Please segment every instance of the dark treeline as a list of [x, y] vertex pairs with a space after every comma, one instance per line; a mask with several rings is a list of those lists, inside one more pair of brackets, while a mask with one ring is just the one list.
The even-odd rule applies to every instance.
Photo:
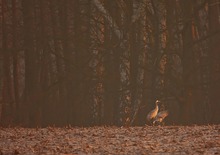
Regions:
[[58, 126], [73, 125], [79, 126], [102, 125], [144, 125], [146, 121], [146, 115], [154, 106], [155, 99], [159, 99], [163, 103], [161, 107], [169, 110], [170, 114], [167, 120], [167, 124], [205, 124], [220, 123], [219, 111], [220, 107], [219, 97], [220, 89], [220, 0], [106, 0], [0, 0], [0, 124], [4, 126], [13, 125], [29, 126], [27, 127], [54, 125]]

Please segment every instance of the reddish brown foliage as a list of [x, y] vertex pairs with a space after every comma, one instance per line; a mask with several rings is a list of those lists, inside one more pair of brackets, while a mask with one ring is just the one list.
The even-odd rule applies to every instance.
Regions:
[[155, 127], [148, 126], [144, 127], [129, 127], [131, 128], [107, 127], [75, 128], [67, 127], [69, 128], [55, 128], [53, 127], [33, 129], [23, 128], [0, 128], [0, 152], [3, 154], [52, 154], [56, 153], [61, 154], [141, 154], [164, 153], [191, 154], [218, 154], [220, 151], [220, 125], [214, 125], [212, 126], [177, 126]]

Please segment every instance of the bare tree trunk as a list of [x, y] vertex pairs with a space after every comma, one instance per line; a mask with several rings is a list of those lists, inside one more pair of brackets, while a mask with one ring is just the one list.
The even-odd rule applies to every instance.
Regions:
[[77, 14], [75, 19], [77, 22], [75, 26], [75, 36], [76, 46], [75, 61], [74, 63], [77, 67], [75, 71], [76, 73], [76, 81], [74, 88], [75, 86], [76, 92], [74, 110], [75, 121], [76, 125], [87, 125], [91, 123], [90, 112], [91, 105], [89, 101], [90, 101], [90, 94], [91, 82], [91, 78], [89, 78], [91, 75], [91, 71], [89, 67], [89, 62], [91, 58], [91, 53], [89, 53], [90, 45], [91, 42], [90, 37], [90, 20], [89, 20], [91, 8], [91, 1], [87, 0], [88, 1], [78, 1], [78, 7], [77, 5], [74, 7], [78, 8]]
[[109, 24], [113, 29], [115, 33], [118, 38], [122, 38], [122, 33], [120, 29], [113, 18], [111, 16], [105, 8], [100, 2], [99, 0], [94, 0], [92, 1], [93, 3], [101, 13], [105, 16], [107, 22], [108, 20]]
[[191, 19], [192, 9], [192, 4], [190, 0], [185, 0], [180, 4], [182, 5], [183, 15], [183, 27], [184, 27], [182, 31], [183, 43], [183, 83], [184, 89], [183, 91], [184, 105], [181, 105], [182, 115], [182, 119], [183, 123], [191, 122], [190, 121], [191, 117], [193, 116], [192, 113], [192, 106], [194, 102], [193, 101], [193, 77], [192, 73], [193, 63], [193, 50], [194, 49], [190, 48], [193, 40], [192, 37], [192, 23]]
[[[104, 37], [104, 45], [107, 50], [104, 59], [104, 69], [105, 67], [104, 74], [105, 74], [104, 79], [104, 110], [102, 123], [109, 125], [113, 125], [115, 120], [114, 120], [117, 109], [115, 109], [115, 106], [119, 105], [118, 97], [119, 75], [118, 57], [116, 56], [118, 51], [115, 50], [111, 45], [115, 43], [115, 41], [119, 39], [115, 37], [111, 37], [112, 34], [111, 27], [108, 23], [108, 20], [105, 20], [104, 30], [105, 28]], [[113, 16], [115, 20], [116, 16], [116, 12], [115, 5], [117, 4], [110, 2], [106, 2], [105, 4], [105, 8], [106, 8], [115, 16]]]
[[20, 78], [19, 73], [19, 63], [18, 52], [19, 54], [18, 48], [18, 44], [17, 46], [18, 39], [17, 34], [18, 36], [17, 27], [18, 23], [17, 18], [17, 2], [13, 1], [12, 2], [12, 12], [13, 18], [12, 16], [13, 28], [13, 46], [13, 76], [14, 94], [15, 106], [13, 111], [15, 119], [16, 119], [16, 123], [19, 123], [20, 120], [19, 119], [20, 99], [19, 101], [19, 86], [20, 88], [19, 82]]
[[220, 52], [220, 46], [219, 42], [220, 38], [220, 18], [219, 20], [220, 12], [220, 7], [219, 0], [210, 0], [208, 4], [209, 4], [209, 30], [211, 34], [214, 34], [210, 40], [210, 45], [209, 45], [211, 53], [210, 55], [211, 79], [211, 85], [210, 89], [211, 95], [211, 101], [210, 101], [212, 105], [211, 106], [212, 118], [212, 122], [214, 123], [218, 123], [220, 122], [219, 115], [219, 102], [220, 82], [220, 64], [219, 59], [220, 61], [220, 55], [219, 50]]
[[2, 25], [2, 52], [3, 60], [2, 64], [3, 70], [3, 74], [2, 93], [2, 120], [4, 121], [2, 121], [4, 125], [9, 125], [13, 123], [13, 116], [12, 114], [14, 106], [13, 103], [14, 103], [13, 88], [13, 81], [11, 73], [11, 57], [12, 59], [11, 54], [9, 47], [10, 47], [9, 44], [8, 38], [7, 23], [8, 19], [6, 18], [8, 17], [7, 14], [8, 11], [7, 2], [4, 0], [2, 2]]
[[165, 3], [165, 7], [167, 11], [166, 22], [167, 34], [165, 42], [166, 46], [165, 49], [165, 53], [166, 53], [163, 58], [164, 58], [165, 62], [164, 67], [165, 67], [164, 72], [164, 98], [167, 105], [167, 108], [169, 108], [169, 113], [170, 119], [172, 116], [172, 122], [169, 123], [179, 123], [180, 119], [180, 111], [179, 104], [183, 104], [182, 102], [180, 103], [181, 94], [182, 90], [181, 79], [180, 77], [182, 73], [181, 70], [180, 65], [174, 62], [178, 62], [180, 49], [178, 31], [178, 24], [177, 26], [178, 19], [177, 10], [178, 10], [176, 1], [174, 0], [167, 0]]
[[38, 104], [37, 100], [39, 99], [39, 78], [38, 80], [39, 74], [38, 54], [35, 49], [35, 45], [36, 39], [34, 36], [35, 25], [34, 20], [34, 7], [35, 3], [31, 0], [23, 0], [22, 3], [24, 22], [24, 37], [25, 57], [25, 102], [24, 107], [27, 111], [23, 112], [29, 114], [24, 116], [24, 120], [26, 120], [27, 125], [34, 126], [36, 122], [36, 111], [38, 108]]

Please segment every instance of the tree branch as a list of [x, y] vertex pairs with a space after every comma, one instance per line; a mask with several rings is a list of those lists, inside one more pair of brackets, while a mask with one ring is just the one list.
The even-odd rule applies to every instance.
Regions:
[[[148, 0], [143, 0], [142, 4], [141, 2], [139, 2], [139, 6], [136, 10], [134, 6], [133, 9], [134, 9], [133, 14], [131, 19], [131, 23], [135, 23], [139, 18], [142, 12], [144, 12], [144, 8], [146, 7], [147, 1]], [[137, 3], [136, 0], [135, 3]]]
[[117, 37], [120, 39], [122, 38], [122, 33], [121, 31], [114, 20], [113, 19], [104, 7], [100, 2], [99, 0], [92, 0], [93, 3], [96, 7], [104, 16], [109, 23], [110, 25], [113, 29]]

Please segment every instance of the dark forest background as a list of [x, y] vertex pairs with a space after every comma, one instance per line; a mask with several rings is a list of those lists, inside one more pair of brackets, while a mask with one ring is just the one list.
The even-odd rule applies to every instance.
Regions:
[[162, 100], [162, 108], [169, 110], [170, 114], [166, 120], [167, 124], [207, 124], [220, 123], [219, 111], [220, 105], [220, 0], [0, 0], [0, 122], [1, 126], [16, 125], [31, 127], [52, 125], [61, 126], [71, 125], [80, 126], [103, 125], [145, 125], [147, 113], [154, 108], [156, 99]]

